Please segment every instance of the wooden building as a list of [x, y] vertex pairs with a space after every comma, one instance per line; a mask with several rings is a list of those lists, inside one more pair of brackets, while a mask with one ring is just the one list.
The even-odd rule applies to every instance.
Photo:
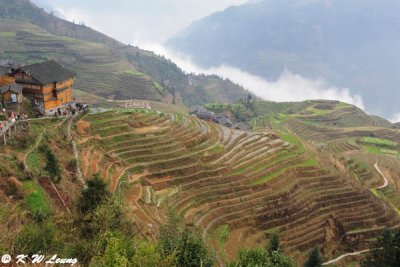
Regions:
[[22, 103], [23, 97], [22, 90], [23, 92], [23, 87], [18, 84], [12, 83], [0, 87], [1, 99], [2, 102], [7, 105], [12, 104], [18, 104]]
[[9, 67], [0, 67], [0, 86], [2, 86], [16, 82], [15, 81], [15, 79], [11, 76], [10, 71], [11, 68]]
[[73, 99], [72, 92], [72, 88], [76, 74], [54, 61], [49, 61], [45, 62], [17, 68], [12, 71], [11, 75], [15, 80], [15, 82], [23, 87], [23, 95], [34, 102], [39, 109], [46, 114], [49, 115], [65, 110], [71, 103]]

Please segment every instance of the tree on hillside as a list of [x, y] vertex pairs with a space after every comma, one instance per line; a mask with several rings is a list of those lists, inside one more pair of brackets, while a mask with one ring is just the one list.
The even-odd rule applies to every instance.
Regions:
[[121, 267], [126, 267], [134, 254], [132, 246], [129, 242], [123, 235], [109, 231], [108, 231], [99, 236], [98, 240], [93, 244], [95, 248], [93, 248], [95, 256], [91, 260], [89, 267], [106, 267], [110, 266]]
[[243, 249], [239, 251], [238, 260], [237, 262], [233, 262], [228, 266], [232, 267], [234, 266], [241, 267], [258, 266], [262, 267], [267, 266], [269, 265], [269, 261], [268, 256], [265, 250], [261, 249]]
[[176, 257], [176, 266], [179, 267], [198, 267], [196, 266], [210, 267], [214, 265], [215, 257], [209, 252], [208, 248], [204, 242], [200, 233], [186, 229], [182, 230], [180, 227], [180, 219], [172, 208], [168, 208], [166, 216], [168, 221], [161, 227], [160, 232], [159, 250], [163, 258]]
[[282, 253], [276, 252], [271, 252], [271, 254], [266, 250], [259, 248], [254, 249], [243, 249], [239, 251], [238, 260], [232, 262], [228, 264], [228, 267], [294, 267], [293, 260], [289, 257], [288, 257]]
[[310, 254], [308, 259], [304, 265], [304, 267], [321, 267], [324, 265], [322, 265], [324, 261], [321, 255], [318, 247], [314, 247], [311, 253]]
[[18, 235], [16, 239], [15, 246], [16, 251], [22, 251], [27, 254], [31, 255], [35, 254], [39, 252], [46, 254], [47, 253], [53, 253], [55, 248], [59, 245], [56, 237], [56, 227], [54, 223], [49, 220], [38, 223], [30, 223], [23, 226], [22, 231]]
[[363, 267], [374, 267], [379, 266], [391, 267], [400, 266], [400, 229], [394, 236], [390, 229], [385, 229], [382, 235], [376, 241], [372, 243], [370, 249], [371, 253], [370, 254], [363, 263]]
[[109, 200], [111, 196], [110, 192], [107, 190], [107, 186], [99, 176], [95, 174], [92, 179], [87, 181], [87, 188], [84, 189], [78, 201], [78, 210], [83, 214], [87, 213], [94, 210], [99, 206]]
[[45, 151], [47, 163], [46, 164], [45, 170], [50, 174], [51, 180], [57, 183], [61, 181], [61, 171], [58, 160], [57, 159], [53, 153], [48, 147]]
[[109, 200], [100, 205], [95, 209], [90, 212], [85, 214], [79, 221], [81, 230], [81, 235], [85, 238], [92, 238], [103, 233], [107, 231], [119, 231], [126, 232], [128, 235], [130, 232], [129, 224], [124, 220], [124, 214], [121, 208], [116, 201], [111, 197]]
[[135, 254], [129, 266], [136, 267], [151, 267], [155, 266], [160, 267], [176, 267], [176, 260], [175, 255], [171, 255], [164, 258], [158, 253], [157, 245], [146, 241], [138, 241], [135, 245]]
[[268, 249], [268, 253], [271, 255], [274, 252], [279, 252], [280, 250], [280, 243], [279, 236], [275, 234], [276, 235], [273, 235], [270, 241]]
[[180, 222], [180, 218], [176, 214], [175, 210], [168, 206], [166, 213], [166, 223], [160, 227], [160, 249], [162, 254], [166, 256], [174, 253], [180, 245], [181, 239], [181, 232], [179, 226]]
[[395, 266], [400, 266], [400, 229], [399, 229], [394, 236], [393, 245], [394, 243], [395, 260]]
[[208, 249], [203, 240], [201, 235], [197, 233], [186, 230], [182, 233], [181, 238], [180, 247], [178, 248], [176, 256], [177, 256], [177, 267], [196, 267], [201, 266], [206, 267], [210, 267], [214, 266], [214, 260], [215, 262], [214, 256], [209, 253]]

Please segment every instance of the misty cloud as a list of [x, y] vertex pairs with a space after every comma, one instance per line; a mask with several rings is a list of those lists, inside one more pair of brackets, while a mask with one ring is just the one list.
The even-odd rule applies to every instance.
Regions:
[[174, 52], [162, 46], [155, 44], [142, 44], [144, 48], [151, 50], [158, 54], [169, 58], [185, 71], [189, 73], [203, 74], [215, 74], [223, 78], [226, 78], [242, 86], [249, 91], [261, 98], [267, 100], [279, 102], [290, 101], [300, 101], [314, 99], [318, 99], [337, 100], [352, 104], [364, 109], [362, 97], [356, 94], [352, 94], [348, 88], [339, 88], [331, 86], [322, 80], [315, 80], [307, 79], [297, 74], [292, 73], [288, 70], [284, 71], [277, 81], [270, 82], [260, 77], [230, 66], [224, 65], [215, 68], [205, 69], [198, 67], [191, 61], [189, 57]]
[[114, 0], [112, 3], [108, 0], [89, 0], [85, 1], [77, 0], [32, 0], [37, 4], [55, 12], [56, 14], [69, 21], [82, 22], [89, 26], [123, 42], [136, 45], [141, 42], [153, 42], [162, 43], [179, 32], [195, 20], [198, 20], [215, 12], [223, 10], [230, 6], [245, 4], [248, 0], [181, 0]]
[[[352, 94], [349, 89], [333, 87], [322, 80], [311, 80], [286, 70], [277, 81], [272, 82], [230, 66], [223, 65], [217, 68], [203, 69], [193, 64], [190, 58], [169, 51], [159, 45], [149, 45], [149, 43], [161, 43], [175, 34], [192, 22], [213, 12], [222, 10], [232, 5], [244, 4], [248, 0], [223, 0], [219, 1], [209, 0], [190, 0], [186, 1], [174, 0], [157, 0], [153, 1], [141, 0], [115, 0], [112, 8], [107, 5], [108, 1], [104, 0], [95, 1], [91, 0], [86, 1], [70, 0], [32, 0], [47, 9], [51, 9], [64, 18], [70, 21], [74, 20], [78, 23], [83, 22], [89, 26], [121, 41], [154, 51], [171, 59], [186, 72], [213, 74], [232, 80], [262, 98], [275, 101], [299, 101], [307, 99], [334, 99], [354, 104], [364, 109], [363, 99], [360, 95]], [[388, 118], [392, 121], [400, 121], [400, 111]], [[251, 0], [247, 2], [257, 2], [257, 0]]]
[[388, 120], [394, 123], [399, 122], [400, 122], [400, 112], [395, 114], [390, 118]]

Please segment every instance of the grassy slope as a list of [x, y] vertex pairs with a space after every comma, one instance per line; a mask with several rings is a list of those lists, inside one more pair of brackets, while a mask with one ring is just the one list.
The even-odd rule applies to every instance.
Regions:
[[[44, 145], [48, 146], [57, 157], [62, 171], [62, 181], [55, 185], [58, 189], [59, 193], [64, 196], [67, 204], [71, 208], [75, 204], [80, 188], [73, 175], [68, 169], [68, 162], [71, 158], [72, 153], [70, 144], [65, 135], [65, 121], [61, 119], [46, 119], [42, 120], [34, 121], [29, 122], [29, 128], [24, 122], [18, 125], [20, 140], [25, 139], [23, 137], [34, 136], [24, 147], [14, 142], [10, 142], [8, 147], [0, 146], [0, 159], [2, 163], [0, 165], [0, 195], [2, 199], [0, 206], [0, 221], [4, 228], [3, 235], [0, 241], [0, 248], [4, 251], [8, 251], [15, 245], [16, 237], [23, 227], [39, 219], [41, 220], [54, 216], [58, 217], [57, 221], [62, 221], [61, 217], [69, 221], [71, 215], [67, 213], [59, 198], [51, 187], [45, 186], [39, 181], [44, 181], [46, 186], [48, 173], [44, 169], [46, 160], [40, 147]], [[28, 171], [24, 166], [25, 157], [27, 166]], [[7, 225], [12, 225], [12, 227], [7, 227]]]

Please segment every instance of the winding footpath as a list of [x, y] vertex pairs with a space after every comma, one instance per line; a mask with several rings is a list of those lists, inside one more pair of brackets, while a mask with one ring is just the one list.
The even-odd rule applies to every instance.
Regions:
[[83, 177], [80, 166], [79, 155], [76, 143], [73, 139], [71, 132], [71, 128], [72, 124], [73, 121], [76, 116], [72, 116], [74, 117], [71, 117], [68, 123], [67, 130], [67, 135], [71, 142], [75, 160], [76, 160], [77, 165], [76, 168], [76, 172], [78, 180], [82, 183], [82, 184], [86, 189], [86, 184], [83, 178]]
[[378, 164], [378, 160], [374, 165], [374, 166], [378, 173], [382, 176], [384, 180], [384, 184], [382, 186], [375, 188], [378, 189], [383, 189], [388, 186], [389, 183], [387, 178], [379, 168]]
[[41, 142], [43, 138], [43, 132], [41, 132], [39, 136], [39, 137], [36, 142], [25, 154], [23, 162], [25, 171], [28, 172], [30, 171], [30, 169], [27, 163], [27, 160], [30, 154], [36, 149], [37, 149]]
[[344, 254], [338, 257], [337, 258], [324, 263], [323, 262], [323, 266], [325, 266], [333, 264], [338, 262], [343, 259], [347, 257], [360, 255], [366, 253], [367, 253], [371, 250], [368, 249], [366, 250], [364, 250], [356, 252]]
[[[357, 252], [349, 253], [341, 255], [335, 259], [329, 261], [324, 263], [323, 265], [325, 266], [333, 264], [338, 262], [343, 259], [347, 257], [360, 255], [362, 254], [367, 253], [371, 250], [368, 249], [366, 250], [359, 251]], [[387, 178], [383, 173], [379, 167], [378, 162], [378, 160], [374, 165], [374, 167], [378, 173], [382, 176], [384, 180], [384, 184], [381, 186], [375, 188], [377, 189], [382, 189], [386, 188], [389, 184], [389, 182]]]
[[5, 126], [3, 122], [2, 125], [3, 126], [1, 130], [0, 131], [0, 135], [4, 135], [10, 128], [16, 124], [15, 122], [7, 122]]

